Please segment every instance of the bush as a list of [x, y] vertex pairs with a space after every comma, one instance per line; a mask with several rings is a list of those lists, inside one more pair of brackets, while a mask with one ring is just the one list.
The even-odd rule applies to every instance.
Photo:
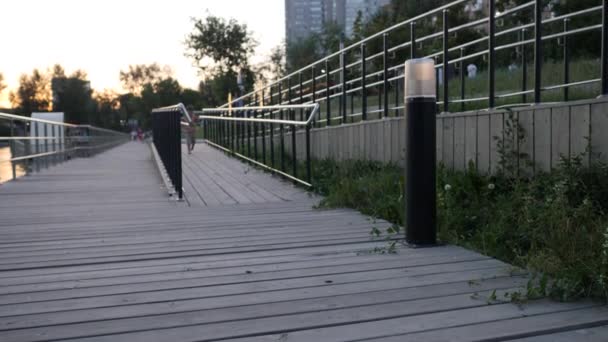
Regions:
[[[541, 291], [562, 301], [582, 297], [593, 297], [608, 300], [608, 217], [606, 213], [608, 205], [608, 167], [602, 164], [584, 168], [579, 157], [561, 161], [558, 168], [550, 173], [539, 174], [532, 179], [509, 177], [504, 175], [488, 176], [479, 174], [472, 166], [467, 172], [450, 171], [440, 166], [437, 176], [439, 238], [444, 242], [457, 244], [541, 274], [548, 280], [548, 286]], [[385, 166], [375, 162], [349, 161], [336, 163], [327, 160], [315, 163], [315, 189], [326, 197], [320, 205], [326, 207], [351, 207], [371, 216], [385, 219], [396, 224], [403, 225], [403, 170], [393, 165]]]

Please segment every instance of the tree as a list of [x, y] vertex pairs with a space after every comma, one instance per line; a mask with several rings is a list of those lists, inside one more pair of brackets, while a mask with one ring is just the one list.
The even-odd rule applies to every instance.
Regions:
[[286, 51], [286, 60], [287, 72], [292, 72], [310, 64], [321, 58], [318, 47], [318, 39], [314, 34], [294, 42], [289, 42]]
[[65, 76], [65, 71], [59, 65], [55, 65], [52, 72], [53, 110], [65, 113], [65, 119], [67, 122], [83, 124], [90, 123], [96, 119], [92, 117], [95, 112], [95, 104], [93, 100], [90, 82], [86, 79], [87, 75], [83, 70], [77, 70], [68, 77]]
[[123, 88], [132, 93], [138, 95], [140, 94], [145, 84], [157, 82], [164, 78], [171, 77], [173, 72], [169, 66], [162, 67], [156, 63], [148, 65], [143, 64], [135, 65], [129, 65], [128, 70], [124, 71], [120, 70], [119, 78], [122, 84]]
[[93, 96], [96, 108], [95, 115], [92, 121], [93, 125], [117, 130], [121, 129], [120, 102], [119, 95], [112, 90], [106, 89], [100, 92], [95, 92]]
[[4, 90], [4, 88], [5, 90], [7, 86], [6, 85], [4, 82], [4, 77], [2, 73], [0, 73], [0, 95]]
[[228, 20], [210, 15], [203, 19], [193, 19], [194, 27], [193, 31], [188, 35], [185, 43], [186, 47], [185, 55], [193, 59], [197, 67], [199, 67], [204, 80], [204, 88], [209, 91], [211, 100], [225, 102], [228, 93], [238, 94], [240, 90], [237, 83], [239, 72], [242, 76], [244, 91], [250, 91], [257, 80], [257, 76], [250, 65], [249, 60], [253, 53], [257, 44], [248, 30], [246, 25], [240, 24], [234, 19]]
[[10, 100], [13, 106], [25, 114], [30, 114], [37, 111], [46, 111], [49, 109], [51, 100], [51, 94], [48, 76], [36, 69], [34, 69], [31, 76], [26, 74], [21, 74], [19, 81], [19, 86], [17, 90], [9, 95]]
[[194, 30], [187, 37], [185, 44], [187, 49], [186, 56], [192, 58], [204, 74], [215, 73], [217, 68], [222, 72], [235, 71], [248, 66], [250, 58], [254, 51], [257, 44], [248, 30], [246, 24], [240, 24], [234, 19], [229, 20], [211, 15], [207, 15], [204, 19], [191, 18], [194, 23]]

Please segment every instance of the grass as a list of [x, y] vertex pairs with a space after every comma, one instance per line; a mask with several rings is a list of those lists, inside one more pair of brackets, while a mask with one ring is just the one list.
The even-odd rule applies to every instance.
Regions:
[[[481, 175], [472, 168], [466, 172], [454, 172], [441, 167], [437, 173], [438, 212], [438, 234], [442, 241], [463, 246], [538, 273], [541, 286], [532, 288], [537, 294], [548, 295], [561, 300], [590, 297], [608, 300], [608, 171], [607, 165], [597, 165], [590, 168], [583, 168], [579, 159], [566, 160], [553, 172], [539, 175], [533, 179], [511, 178], [504, 175], [489, 176]], [[347, 207], [356, 209], [365, 214], [402, 225], [404, 217], [403, 184], [403, 170], [394, 165], [383, 165], [375, 162], [355, 161], [336, 162], [325, 160], [314, 163], [314, 189], [325, 196], [321, 207]]]
[[[517, 92], [522, 90], [523, 73], [521, 69], [510, 71], [504, 68], [496, 70], [495, 74], [496, 84], [495, 89], [497, 95]], [[600, 78], [600, 65], [598, 60], [586, 59], [570, 61], [570, 77], [569, 82], [574, 82]], [[475, 79], [465, 79], [465, 99], [488, 97], [488, 71], [480, 71]], [[564, 69], [562, 61], [546, 61], [543, 65], [542, 86], [558, 85], [564, 83]], [[600, 94], [600, 83], [588, 84], [569, 88], [569, 100], [574, 100], [594, 98]], [[381, 87], [370, 88], [367, 100], [367, 106], [370, 119], [378, 118], [382, 113], [373, 113], [382, 109], [383, 98], [377, 95], [382, 91]], [[391, 108], [403, 106], [402, 86], [398, 91], [391, 85], [389, 91], [388, 101], [389, 105], [389, 116], [397, 116], [403, 114], [402, 110], [395, 110]], [[362, 100], [360, 95], [356, 92], [354, 96], [347, 95], [347, 115], [362, 113]], [[564, 94], [562, 89], [542, 91], [542, 102], [556, 102], [564, 100]], [[451, 101], [460, 99], [461, 85], [459, 77], [457, 75], [449, 80], [449, 92]], [[510, 104], [519, 104], [523, 102], [522, 95], [512, 97], [496, 99], [496, 107]], [[488, 102], [485, 100], [465, 103], [464, 110], [488, 109]], [[341, 118], [339, 98], [331, 98], [331, 118]], [[533, 89], [534, 75], [534, 69], [533, 64], [528, 64], [526, 81], [528, 90]], [[319, 102], [321, 106], [321, 119], [325, 119], [327, 115], [327, 106], [323, 96]], [[463, 108], [460, 103], [451, 103], [449, 112], [460, 112]], [[438, 99], [443, 99], [443, 87], [439, 85]], [[533, 95], [528, 93], [526, 103], [532, 103]], [[349, 119], [355, 122], [360, 120], [360, 116]], [[341, 120], [332, 120], [332, 124], [339, 124]]]

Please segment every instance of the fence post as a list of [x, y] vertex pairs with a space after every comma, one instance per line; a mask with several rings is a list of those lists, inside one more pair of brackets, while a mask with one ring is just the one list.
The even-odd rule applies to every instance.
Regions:
[[[16, 157], [16, 154], [15, 141], [11, 139], [9, 142], [10, 156], [11, 159]], [[12, 173], [12, 179], [14, 180], [17, 178], [16, 173], [16, 165], [14, 161], [11, 161]], [[14, 133], [14, 120], [10, 119], [10, 137], [13, 138], [15, 134]]]
[[[569, 61], [569, 50], [568, 43], [569, 39], [567, 35], [563, 35], [563, 62], [564, 84], [568, 84], [570, 82], [569, 79], [570, 70]], [[569, 101], [569, 87], [565, 86], [563, 90], [564, 101]], [[566, 34], [569, 29], [569, 18], [565, 18], [563, 22], [563, 29]]]
[[[258, 128], [258, 123], [254, 121], [253, 123], [254, 139], [254, 160], [258, 161], [258, 132], [259, 126]], [[257, 99], [257, 95], [253, 95], [253, 106], [257, 106], [258, 102]], [[252, 110], [253, 118], [257, 119], [258, 115], [258, 111], [256, 110]]]
[[[313, 104], [316, 103], [316, 70], [315, 66], [313, 66], [311, 67], [312, 79], [312, 96], [311, 100]], [[316, 117], [316, 115], [313, 119], [312, 123], [313, 127], [316, 127], [317, 122]]]
[[[449, 59], [449, 35], [448, 10], [444, 8], [443, 13], [443, 108], [445, 113], [449, 112], [449, 94], [448, 87], [449, 83], [448, 79]], [[493, 3], [493, 0], [490, 0], [490, 3]]]
[[[261, 128], [262, 152], [262, 160], [265, 165], [266, 163], [266, 123], [262, 122], [260, 122]], [[264, 90], [262, 87], [261, 94], [261, 100], [260, 104], [263, 108], [265, 102], [264, 99]], [[263, 120], [265, 115], [263, 109], [261, 111], [261, 117]]]
[[495, 0], [490, 0], [488, 4], [489, 6], [489, 26], [488, 49], [489, 56], [488, 61], [489, 88], [488, 95], [488, 100], [489, 108], [495, 108], [495, 67], [496, 69], [495, 51]]
[[534, 95], [534, 103], [540, 103], [541, 101], [542, 71], [541, 73], [543, 55], [542, 54], [542, 11], [543, 9], [542, 4], [542, 0], [535, 0], [535, 13], [534, 11], [535, 21], [534, 23], [535, 27], [535, 63], [534, 68], [535, 66]]
[[416, 46], [415, 48], [416, 42], [415, 27], [416, 23], [415, 22], [411, 22], [410, 25], [410, 59], [412, 59], [416, 58]]
[[603, 4], [602, 11], [602, 31], [601, 54], [601, 87], [602, 95], [608, 95], [608, 0], [603, 0], [602, 3]]
[[388, 109], [388, 33], [384, 33], [383, 36], [383, 117], [385, 118], [389, 116]]
[[367, 120], [367, 100], [366, 79], [366, 74], [367, 70], [366, 61], [366, 44], [362, 42], [361, 47], [361, 85], [362, 107], [362, 120]]
[[306, 125], [306, 178], [308, 183], [311, 183], [311, 156], [310, 152], [311, 148], [310, 143], [310, 131], [311, 127], [310, 123]]
[[[285, 155], [284, 134], [284, 126], [282, 123], [279, 125], [280, 135], [280, 143], [281, 171], [285, 172]], [[282, 105], [282, 83], [279, 83], [278, 96], [278, 101], [279, 105]], [[279, 114], [280, 120], [284, 120], [284, 114], [283, 109], [279, 109]]]
[[[303, 102], [303, 90], [302, 73], [300, 72], [298, 73], [299, 83], [299, 104], [302, 104]], [[303, 121], [303, 109], [301, 109], [299, 110], [300, 116], [300, 121]]]
[[[271, 164], [272, 168], [275, 168], [275, 164], [274, 143], [274, 125], [275, 124], [271, 123], [269, 124], [270, 130], [270, 137], [269, 141], [270, 145], [270, 152]], [[269, 99], [271, 107], [274, 104], [273, 99], [273, 90], [271, 85], [269, 88], [270, 94]], [[274, 119], [274, 115], [273, 110], [270, 110], [269, 115], [269, 119]]]
[[346, 78], [346, 64], [345, 53], [343, 50], [340, 55], [341, 67], [341, 82], [342, 86], [341, 87], [342, 93], [340, 99], [340, 107], [342, 115], [342, 124], [347, 124], [347, 116], [346, 105], [347, 101]]
[[461, 103], [460, 107], [461, 112], [465, 112], [465, 81], [464, 58], [463, 60], [464, 54], [464, 48], [460, 48], [460, 59], [459, 63], [460, 75], [460, 95]]
[[[524, 91], [527, 91], [527, 51], [526, 44], [522, 44], [521, 47], [521, 52], [522, 74], [522, 90], [524, 93], [522, 95], [522, 102], [525, 103], [527, 102], [527, 95]], [[522, 29], [521, 32], [521, 37], [520, 41], [523, 42], [526, 38], [525, 33], [526, 35], [526, 29]]]
[[331, 124], [331, 107], [330, 86], [330, 80], [329, 59], [325, 60], [325, 71], [326, 93], [326, 104], [327, 108], [326, 119], [326, 126], [330, 126]]

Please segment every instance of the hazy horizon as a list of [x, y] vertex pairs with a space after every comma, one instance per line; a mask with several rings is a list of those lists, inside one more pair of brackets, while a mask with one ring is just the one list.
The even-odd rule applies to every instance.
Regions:
[[259, 43], [254, 61], [259, 61], [285, 38], [284, 0], [236, 0], [210, 1], [178, 0], [169, 3], [165, 1], [126, 1], [108, 0], [103, 2], [58, 0], [53, 1], [33, 0], [20, 0], [3, 4], [3, 18], [0, 22], [0, 32], [7, 32], [3, 36], [4, 53], [0, 55], [0, 70], [8, 87], [0, 95], [0, 107], [9, 107], [8, 94], [17, 87], [20, 74], [30, 74], [34, 68], [45, 70], [55, 64], [61, 64], [68, 74], [78, 69], [86, 70], [92, 88], [99, 91], [106, 89], [120, 91], [119, 72], [127, 69], [129, 65], [157, 63], [171, 67], [177, 80], [185, 87], [196, 88], [200, 79], [191, 60], [184, 56], [185, 49], [183, 43], [187, 34], [192, 31], [191, 17], [204, 17], [206, 13], [227, 18], [233, 18], [247, 26]]

